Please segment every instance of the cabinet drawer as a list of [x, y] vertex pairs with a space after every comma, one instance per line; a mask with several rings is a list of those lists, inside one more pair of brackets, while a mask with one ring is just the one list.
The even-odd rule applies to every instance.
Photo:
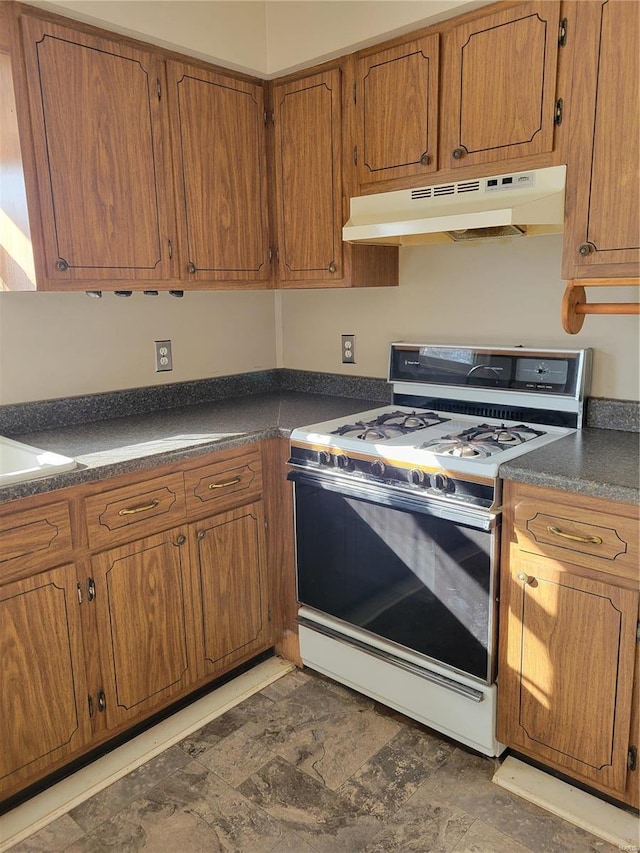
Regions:
[[53, 567], [67, 558], [71, 551], [72, 545], [69, 511], [67, 502], [58, 502], [37, 508], [13, 511], [0, 517], [0, 579], [7, 579], [23, 572], [44, 567]]
[[93, 549], [135, 537], [142, 537], [180, 523], [184, 516], [184, 492], [182, 475], [178, 473], [161, 477], [127, 486], [87, 498], [85, 502], [85, 510], [89, 543]]
[[544, 504], [537, 501], [523, 500], [515, 506], [515, 538], [521, 550], [569, 562], [578, 565], [633, 578], [637, 577], [639, 553], [638, 542], [639, 520], [600, 512], [593, 512], [564, 505]]
[[185, 472], [186, 503], [189, 515], [200, 515], [204, 509], [210, 509], [216, 512], [238, 505], [261, 495], [262, 489], [262, 464], [259, 452], [251, 451], [220, 462], [204, 466]]

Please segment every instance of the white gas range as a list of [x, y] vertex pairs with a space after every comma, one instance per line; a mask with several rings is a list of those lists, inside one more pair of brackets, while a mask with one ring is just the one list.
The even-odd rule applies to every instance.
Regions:
[[389, 378], [393, 393], [392, 404], [292, 431], [289, 479], [295, 484], [297, 571], [301, 655], [304, 663], [486, 754], [497, 755], [504, 748], [495, 741], [497, 602], [501, 513], [500, 464], [553, 442], [580, 428], [590, 374], [590, 351], [450, 346], [394, 342], [390, 350]]

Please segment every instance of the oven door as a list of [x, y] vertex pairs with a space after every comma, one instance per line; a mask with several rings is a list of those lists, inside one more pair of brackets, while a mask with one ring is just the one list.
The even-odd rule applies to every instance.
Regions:
[[402, 654], [403, 649], [411, 651], [411, 660], [423, 659], [426, 669], [431, 661], [489, 684], [494, 681], [495, 610], [499, 517], [489, 512], [450, 507], [446, 503], [403, 494], [383, 486], [354, 482], [350, 478], [296, 470], [288, 475], [295, 485], [298, 602], [333, 618], [332, 624], [358, 627], [359, 634], [387, 640]]

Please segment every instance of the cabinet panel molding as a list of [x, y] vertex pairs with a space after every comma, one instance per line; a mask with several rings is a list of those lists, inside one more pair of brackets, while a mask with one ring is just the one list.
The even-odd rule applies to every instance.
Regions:
[[72, 545], [69, 509], [67, 502], [57, 502], [37, 508], [13, 511], [0, 515], [0, 581], [5, 580], [17, 574], [32, 571], [39, 568], [52, 567], [70, 557]]

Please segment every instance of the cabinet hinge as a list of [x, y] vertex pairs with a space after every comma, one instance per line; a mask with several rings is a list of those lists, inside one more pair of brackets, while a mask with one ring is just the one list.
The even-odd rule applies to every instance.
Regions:
[[88, 695], [87, 699], [88, 705], [89, 718], [93, 718], [95, 714], [95, 712], [94, 703], [92, 695]]
[[640, 642], [640, 619], [637, 624], [636, 634], [636, 638], [637, 642]]
[[265, 126], [269, 124], [274, 125], [274, 115], [273, 110], [264, 110], [263, 118]]
[[104, 691], [99, 690], [97, 694], [97, 702], [98, 712], [103, 713], [106, 709], [106, 697]]
[[87, 584], [87, 600], [92, 602], [95, 598], [96, 594], [95, 582], [93, 578], [89, 577], [86, 582]]
[[82, 588], [80, 584], [81, 583], [77, 583], [77, 593], [78, 601], [79, 605], [81, 605], [83, 601]]
[[357, 144], [353, 149], [353, 162], [356, 167], [358, 163], [357, 148]]
[[354, 83], [353, 86], [353, 100], [354, 104], [357, 104], [357, 83]]
[[161, 99], [161, 83], [159, 78], [157, 78], [156, 83], [156, 89], [157, 95], [159, 102]]
[[267, 613], [268, 621], [271, 622], [272, 620], [272, 607], [270, 604], [268, 607]]
[[636, 746], [631, 746], [628, 751], [627, 763], [627, 767], [629, 771], [635, 771], [637, 768], [637, 750]]
[[559, 27], [558, 40], [558, 46], [562, 47], [566, 46], [567, 38], [567, 18], [563, 18], [560, 23]]
[[554, 116], [554, 125], [560, 125], [562, 121], [563, 115], [563, 99], [561, 98], [556, 101]]

